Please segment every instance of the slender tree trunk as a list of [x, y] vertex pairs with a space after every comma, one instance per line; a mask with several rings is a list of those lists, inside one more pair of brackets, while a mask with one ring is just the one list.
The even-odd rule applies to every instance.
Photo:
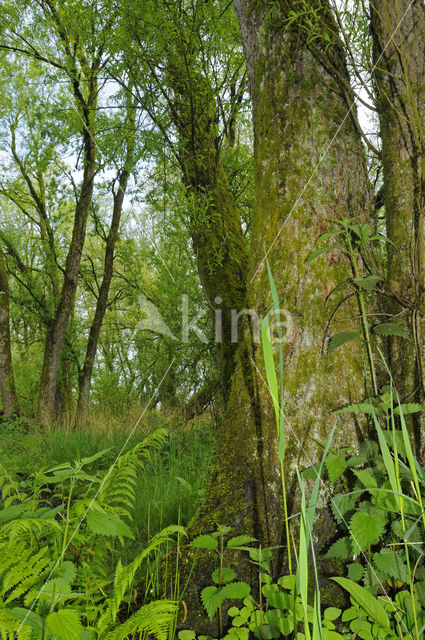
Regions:
[[0, 249], [0, 384], [4, 416], [8, 417], [14, 414], [19, 415], [19, 405], [15, 387], [14, 377], [12, 363], [9, 311], [9, 293], [8, 278], [4, 255]]
[[107, 305], [109, 292], [113, 274], [114, 252], [121, 218], [123, 203], [129, 175], [129, 170], [124, 170], [120, 176], [118, 189], [114, 196], [113, 214], [110, 228], [106, 243], [104, 262], [104, 271], [96, 306], [94, 317], [90, 328], [83, 368], [79, 377], [79, 391], [76, 415], [76, 426], [84, 426], [88, 417], [90, 391], [92, 374], [97, 350], [98, 341]]
[[69, 318], [73, 309], [78, 280], [78, 276], [82, 252], [85, 239], [86, 225], [93, 194], [95, 170], [95, 153], [94, 130], [92, 122], [95, 106], [95, 97], [89, 109], [90, 116], [87, 120], [91, 127], [84, 131], [84, 172], [81, 192], [76, 207], [72, 237], [66, 261], [64, 277], [59, 302], [53, 319], [48, 330], [46, 338], [40, 386], [40, 393], [38, 409], [38, 418], [45, 427], [49, 427], [54, 419], [56, 385], [61, 351]]
[[[328, 315], [324, 310], [325, 297], [335, 285], [351, 276], [349, 263], [338, 249], [306, 266], [306, 261], [319, 235], [329, 230], [333, 221], [346, 217], [364, 216], [368, 206], [368, 180], [363, 148], [354, 122], [348, 114], [347, 94], [322, 65], [318, 56], [310, 51], [303, 36], [304, 30], [296, 24], [287, 29], [283, 27], [291, 9], [298, 10], [290, 3], [275, 4], [273, 8], [251, 0], [235, 0], [247, 62], [253, 108], [255, 201], [252, 234], [252, 259], [248, 281], [248, 303], [262, 319], [273, 305], [264, 257], [266, 251], [274, 275], [286, 324], [283, 345], [285, 363], [284, 384], [286, 451], [284, 462], [289, 509], [297, 510], [296, 469], [316, 463], [322, 452], [316, 440], [325, 441], [337, 418], [332, 416], [332, 410], [364, 397], [364, 349], [360, 341], [342, 347], [330, 356], [323, 355], [322, 346]], [[285, 544], [282, 491], [277, 456], [276, 428], [270, 395], [266, 387], [262, 351], [253, 339], [253, 327], [248, 325], [238, 349], [226, 416], [218, 437], [215, 467], [205, 501], [191, 525], [190, 534], [212, 531], [218, 522], [252, 535], [264, 545]], [[359, 440], [360, 428], [351, 417], [343, 417], [333, 446], [353, 444]], [[334, 332], [354, 328], [351, 318], [359, 313], [353, 298], [343, 308]], [[342, 48], [337, 41], [326, 50], [348, 81]], [[318, 547], [325, 545], [333, 530], [332, 522], [324, 516], [320, 526]], [[332, 18], [326, 4], [320, 9], [313, 1], [310, 6], [320, 12], [324, 29]], [[200, 569], [195, 578], [198, 584], [210, 578]], [[325, 49], [327, 43], [316, 39], [316, 44]]]
[[[425, 271], [425, 55], [424, 43], [425, 9], [421, 0], [371, 0], [371, 20], [374, 49], [375, 81], [382, 140], [383, 188], [387, 234], [393, 244], [388, 246], [388, 281], [389, 287], [386, 311], [395, 317], [391, 319], [406, 329], [411, 338], [409, 342], [398, 338], [389, 338], [389, 361], [396, 386], [405, 399], [425, 401], [424, 315]], [[416, 435], [417, 445], [420, 438], [418, 429]]]

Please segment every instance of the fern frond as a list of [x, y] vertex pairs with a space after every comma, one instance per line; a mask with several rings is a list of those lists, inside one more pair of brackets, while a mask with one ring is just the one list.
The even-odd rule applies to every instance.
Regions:
[[158, 600], [143, 606], [129, 618], [106, 636], [106, 640], [125, 640], [132, 634], [138, 632], [146, 635], [151, 634], [158, 640], [167, 640], [169, 631], [174, 618], [177, 613], [178, 607], [175, 602], [167, 600]]

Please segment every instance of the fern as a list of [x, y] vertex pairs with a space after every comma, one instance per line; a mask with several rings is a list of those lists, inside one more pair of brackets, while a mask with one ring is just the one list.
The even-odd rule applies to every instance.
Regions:
[[168, 600], [158, 600], [143, 606], [127, 620], [107, 635], [105, 640], [126, 640], [132, 634], [138, 632], [144, 637], [150, 634], [154, 635], [157, 640], [167, 640], [169, 632], [178, 608], [175, 602]]

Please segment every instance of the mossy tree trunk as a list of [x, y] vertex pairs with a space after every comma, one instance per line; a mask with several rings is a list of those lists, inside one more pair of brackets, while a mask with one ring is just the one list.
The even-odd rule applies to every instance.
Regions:
[[2, 250], [0, 250], [0, 386], [2, 401], [3, 412], [6, 417], [19, 413], [19, 407], [18, 398], [16, 393], [12, 363], [11, 343], [10, 334], [9, 301], [9, 294], [8, 277], [4, 255]]
[[[374, 49], [375, 81], [382, 142], [383, 188], [387, 235], [393, 244], [389, 245], [387, 273], [389, 287], [386, 312], [394, 316], [392, 320], [405, 328], [411, 337], [410, 341], [390, 338], [388, 351], [389, 361], [395, 383], [404, 399], [425, 401], [424, 320], [425, 264], [425, 51], [423, 42], [425, 19], [425, 8], [421, 1], [372, 0], [371, 5], [371, 20]], [[417, 428], [416, 439], [419, 445], [420, 435]]]
[[[277, 286], [286, 327], [283, 345], [285, 363], [284, 386], [286, 445], [285, 469], [289, 501], [295, 511], [297, 506], [295, 470], [316, 462], [322, 451], [315, 439], [325, 441], [337, 418], [332, 415], [332, 410], [364, 397], [364, 349], [360, 341], [345, 345], [328, 357], [323, 352], [322, 344], [329, 313], [324, 310], [325, 297], [336, 285], [352, 275], [348, 261], [337, 249], [306, 266], [306, 261], [319, 235], [329, 230], [333, 222], [344, 217], [366, 217], [368, 208], [368, 181], [364, 152], [355, 123], [348, 113], [347, 91], [334, 79], [310, 50], [303, 36], [302, 24], [284, 29], [284, 22], [293, 6], [289, 3], [275, 4], [274, 8], [246, 0], [235, 0], [247, 62], [253, 110], [255, 199], [247, 306], [254, 308], [261, 320], [272, 305], [265, 258], [266, 251]], [[252, 324], [247, 323], [244, 337], [238, 346], [235, 369], [225, 419], [218, 438], [215, 468], [204, 504], [192, 523], [190, 534], [212, 531], [218, 522], [254, 536], [264, 545], [285, 544], [281, 483], [277, 460], [276, 430], [270, 395], [266, 387], [261, 346], [255, 343]], [[334, 446], [355, 444], [361, 435], [360, 428], [351, 417], [343, 417], [336, 433]], [[354, 328], [359, 330], [355, 298], [351, 298], [341, 309], [332, 333]], [[342, 47], [336, 41], [328, 50], [349, 85]], [[325, 5], [321, 10], [313, 4], [322, 17], [323, 30], [332, 18]], [[324, 526], [317, 534], [323, 542], [333, 533]], [[325, 48], [327, 44], [324, 38], [314, 43]]]

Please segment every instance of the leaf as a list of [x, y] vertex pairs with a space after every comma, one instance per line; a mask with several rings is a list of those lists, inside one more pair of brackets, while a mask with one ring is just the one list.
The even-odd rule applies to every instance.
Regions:
[[214, 586], [209, 586], [202, 589], [201, 594], [201, 599], [204, 607], [211, 621], [216, 612], [223, 602], [225, 598], [222, 594], [222, 590], [220, 590]]
[[278, 386], [271, 339], [270, 329], [269, 314], [267, 314], [261, 324], [261, 334], [263, 353], [268, 389], [271, 396], [275, 414], [276, 425], [279, 425], [280, 420], [279, 415], [279, 399]]
[[377, 543], [380, 539], [383, 533], [385, 525], [385, 521], [375, 513], [368, 513], [365, 511], [357, 511], [352, 517], [350, 521], [350, 529], [353, 540], [353, 547], [355, 550], [358, 546], [362, 550], [366, 550], [369, 546]]
[[390, 578], [395, 578], [405, 583], [409, 583], [409, 577], [407, 567], [401, 556], [390, 549], [382, 549], [379, 553], [375, 553], [373, 556], [374, 563], [379, 571], [382, 573], [385, 579]]
[[383, 606], [378, 599], [363, 587], [349, 579], [341, 577], [333, 577], [332, 580], [349, 592], [352, 597], [364, 610], [371, 618], [383, 627], [390, 628], [388, 616]]
[[373, 405], [369, 403], [361, 403], [357, 404], [352, 404], [335, 411], [334, 413], [338, 414], [347, 413], [358, 413], [370, 415], [373, 415], [374, 409]]
[[240, 546], [245, 545], [251, 542], [257, 542], [257, 539], [251, 536], [247, 535], [241, 535], [230, 538], [226, 544], [228, 548], [235, 548]]
[[39, 640], [43, 639], [44, 623], [43, 619], [39, 615], [32, 611], [20, 607], [16, 607], [12, 609], [7, 609], [7, 613], [13, 618], [18, 621], [22, 623], [22, 625], [28, 626], [36, 635]]
[[190, 546], [209, 550], [213, 550], [217, 548], [218, 542], [216, 538], [211, 535], [202, 534], [195, 538], [190, 544]]
[[115, 537], [116, 536], [124, 536], [131, 539], [134, 539], [134, 535], [129, 526], [114, 513], [108, 513], [92, 508], [87, 515], [87, 524], [91, 531], [96, 534]]
[[332, 454], [328, 454], [325, 462], [329, 477], [331, 482], [335, 482], [344, 472], [347, 466], [347, 462], [343, 456]]
[[19, 504], [17, 505], [13, 505], [1, 510], [0, 511], [0, 525], [10, 521], [20, 517], [23, 512], [24, 512], [25, 508], [23, 505]]
[[353, 280], [357, 287], [372, 292], [377, 282], [381, 280], [380, 276], [374, 275], [370, 275], [365, 277], [354, 277]]
[[375, 488], [378, 486], [376, 478], [372, 474], [370, 469], [363, 469], [359, 470], [354, 470], [354, 473], [365, 487], [366, 489]]
[[348, 565], [348, 578], [353, 580], [357, 582], [358, 581], [362, 579], [364, 573], [364, 569], [362, 565], [359, 563], [355, 562]]
[[383, 323], [373, 327], [374, 333], [378, 335], [392, 335], [400, 337], [408, 340], [410, 339], [408, 333], [401, 327], [397, 324], [393, 323]]
[[63, 609], [47, 615], [46, 622], [47, 626], [50, 631], [61, 640], [80, 640], [82, 628], [80, 621], [78, 612], [71, 609]]
[[324, 613], [324, 617], [327, 621], [328, 620], [332, 621], [339, 617], [342, 611], [338, 608], [334, 607], [329, 607], [325, 609]]
[[325, 557], [331, 558], [335, 558], [346, 559], [351, 558], [353, 554], [351, 542], [350, 538], [347, 536], [339, 539], [334, 543], [332, 545], [328, 551]]
[[310, 263], [319, 256], [336, 248], [335, 246], [327, 246], [315, 250], [311, 252], [305, 261], [306, 265]]
[[334, 351], [339, 347], [348, 342], [356, 339], [360, 336], [359, 332], [349, 331], [344, 331], [333, 335], [329, 342], [327, 349], [327, 353], [330, 354]]
[[331, 506], [332, 512], [336, 520], [341, 523], [346, 519], [348, 515], [354, 508], [355, 504], [356, 496], [352, 494], [344, 494], [340, 493], [334, 495], [331, 501]]
[[423, 405], [416, 403], [403, 403], [395, 408], [394, 410], [394, 414], [398, 415], [402, 412], [403, 415], [407, 415], [420, 412], [425, 411], [425, 407]]
[[[233, 581], [236, 577], [236, 572], [232, 569], [227, 567], [223, 567], [222, 569], [221, 584], [223, 585]], [[220, 582], [219, 577], [220, 571], [217, 567], [212, 574], [212, 580], [218, 585]]]
[[179, 640], [194, 640], [196, 637], [196, 635], [194, 631], [190, 630], [181, 630], [180, 632], [179, 630], [178, 636]]
[[249, 595], [251, 590], [249, 585], [244, 582], [233, 582], [228, 584], [223, 587], [221, 591], [224, 598], [235, 599], [242, 599]]

